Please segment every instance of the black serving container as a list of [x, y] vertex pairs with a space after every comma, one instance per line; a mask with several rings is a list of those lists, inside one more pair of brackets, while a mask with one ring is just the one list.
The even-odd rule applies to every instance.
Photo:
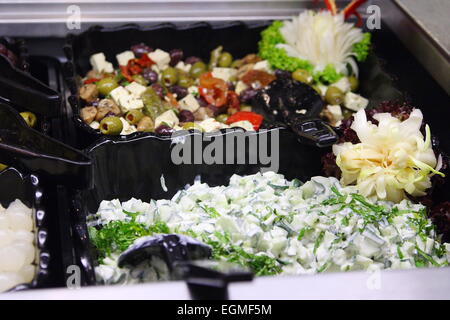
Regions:
[[25, 205], [32, 208], [35, 227], [35, 243], [38, 253], [36, 263], [36, 274], [32, 282], [28, 284], [22, 284], [10, 290], [15, 291], [33, 288], [43, 288], [51, 286], [50, 268], [52, 255], [51, 254], [52, 250], [49, 241], [49, 230], [50, 218], [44, 204], [46, 195], [37, 176], [29, 174], [24, 174], [13, 168], [8, 168], [0, 173], [0, 202], [3, 207], [7, 208], [8, 205], [16, 199], [20, 199]]
[[[115, 61], [115, 54], [128, 49], [133, 44], [144, 42], [151, 47], [166, 50], [182, 48], [187, 56], [195, 55], [207, 60], [210, 50], [221, 44], [236, 57], [257, 51], [260, 31], [271, 22], [264, 21], [253, 25], [234, 21], [213, 26], [205, 23], [177, 27], [168, 23], [146, 29], [131, 25], [111, 29], [95, 27], [77, 36], [70, 36], [65, 49], [69, 62], [65, 67], [65, 73], [72, 94], [69, 100], [72, 107], [77, 130], [77, 146], [84, 149], [93, 161], [93, 190], [79, 190], [71, 198], [70, 211], [75, 253], [74, 260], [83, 270], [83, 285], [95, 284], [94, 266], [96, 262], [95, 251], [91, 246], [85, 217], [96, 212], [101, 201], [116, 199], [124, 201], [133, 197], [147, 201], [151, 199], [168, 199], [187, 184], [192, 184], [196, 177], [212, 186], [227, 184], [233, 174], [245, 175], [257, 173], [265, 166], [260, 162], [253, 164], [201, 164], [172, 164], [171, 153], [175, 144], [171, 138], [148, 133], [136, 133], [128, 136], [110, 137], [103, 136], [85, 124], [79, 117], [79, 110], [82, 106], [77, 94], [79, 78], [90, 69], [89, 56], [97, 52], [104, 52], [108, 61]], [[392, 100], [403, 102], [408, 101], [422, 109], [434, 133], [443, 140], [441, 144], [443, 151], [449, 152], [448, 129], [439, 114], [449, 117], [450, 108], [436, 110], [436, 104], [444, 108], [448, 103], [448, 97], [436, 83], [384, 25], [381, 30], [373, 31], [373, 49], [366, 62], [360, 65], [360, 93], [370, 100], [369, 108], [376, 107], [381, 101]], [[282, 125], [277, 129], [270, 129], [279, 134], [279, 172], [289, 179], [297, 178], [304, 181], [316, 175], [322, 175], [321, 155], [330, 150], [300, 144], [293, 132]], [[439, 200], [450, 200], [450, 186], [448, 182], [439, 192]], [[263, 131], [246, 134], [255, 135], [258, 142], [262, 141]], [[166, 193], [161, 186], [162, 174], [168, 189]], [[418, 75], [412, 81], [407, 72], [413, 72]], [[190, 131], [189, 137], [202, 134]], [[226, 132], [222, 131], [217, 135], [224, 136]], [[250, 150], [246, 149], [247, 157]]]

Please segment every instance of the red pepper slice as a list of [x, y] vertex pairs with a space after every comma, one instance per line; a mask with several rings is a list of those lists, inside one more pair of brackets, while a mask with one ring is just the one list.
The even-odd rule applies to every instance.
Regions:
[[90, 78], [86, 80], [85, 79], [84, 84], [89, 84], [97, 82], [101, 80], [100, 78]]
[[142, 58], [137, 59], [137, 63], [143, 68], [148, 67], [154, 64], [154, 61], [153, 61], [149, 58], [147, 54], [144, 54], [140, 57]]
[[227, 97], [227, 105], [229, 108], [238, 109], [240, 108], [240, 101], [238, 95], [233, 91], [229, 91]]
[[224, 80], [213, 77], [211, 72], [209, 72], [201, 75], [199, 79], [199, 93], [208, 103], [213, 105], [217, 107], [221, 107], [225, 105], [227, 101], [228, 87], [227, 83]]
[[138, 63], [138, 59], [132, 59], [128, 61], [127, 68], [130, 73], [134, 75], [140, 74], [142, 72], [142, 68], [140, 67]]
[[231, 124], [240, 121], [249, 121], [253, 126], [254, 130], [258, 130], [263, 120], [263, 116], [259, 114], [253, 112], [245, 111], [240, 111], [232, 115], [227, 119], [226, 124], [230, 125]]
[[344, 10], [342, 11], [344, 14], [344, 18], [345, 20], [349, 18], [351, 15], [356, 14], [357, 18], [358, 16], [358, 15], [356, 11], [361, 5], [367, 1], [368, 0], [353, 0], [352, 2], [348, 4]]
[[129, 71], [127, 67], [128, 66], [125, 66], [121, 65], [120, 68], [121, 72], [123, 76], [128, 82], [132, 82], [134, 81], [130, 74], [129, 75]]

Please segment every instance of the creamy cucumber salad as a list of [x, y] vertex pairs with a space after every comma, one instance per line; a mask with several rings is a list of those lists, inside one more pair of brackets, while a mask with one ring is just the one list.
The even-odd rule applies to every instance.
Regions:
[[296, 275], [338, 271], [392, 269], [405, 269], [417, 267], [447, 266], [450, 259], [450, 244], [441, 244], [424, 206], [405, 200], [397, 204], [386, 201], [371, 202], [357, 193], [355, 187], [342, 187], [336, 178], [314, 177], [304, 184], [298, 180], [288, 181], [281, 175], [271, 172], [246, 176], [233, 175], [228, 186], [211, 187], [198, 181], [175, 194], [171, 200], [152, 200], [148, 203], [133, 199], [122, 203], [116, 200], [102, 202], [96, 215], [89, 221], [91, 239], [99, 254], [99, 265], [95, 268], [99, 283], [126, 283], [157, 280], [170, 278], [164, 262], [156, 258], [133, 270], [117, 268], [117, 257], [140, 237], [161, 233], [176, 233], [188, 235], [211, 246], [213, 250], [213, 259], [229, 261], [251, 269], [259, 276], [282, 274]]

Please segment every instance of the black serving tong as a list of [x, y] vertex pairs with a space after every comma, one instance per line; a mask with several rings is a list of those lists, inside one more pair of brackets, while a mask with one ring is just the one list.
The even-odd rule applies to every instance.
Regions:
[[92, 173], [91, 160], [81, 152], [66, 145], [35, 130], [29, 127], [21, 116], [9, 105], [4, 103], [0, 103], [0, 163], [26, 169], [46, 178], [52, 182], [66, 185], [77, 188], [91, 187]]
[[184, 235], [174, 234], [160, 234], [141, 238], [120, 255], [118, 262], [118, 267], [136, 267], [141, 263], [149, 260], [153, 257], [157, 257], [165, 261], [171, 273], [172, 279], [184, 279], [187, 283], [193, 299], [228, 299], [228, 285], [230, 282], [249, 281], [253, 279], [252, 273], [233, 264], [208, 260], [212, 254], [212, 249], [207, 245], [194, 239]]
[[319, 115], [323, 108], [324, 103], [320, 95], [310, 86], [300, 82], [289, 79], [279, 79], [274, 81], [265, 89], [260, 91], [254, 98], [253, 103], [257, 106], [264, 109], [277, 119], [287, 124], [298, 136], [300, 141], [304, 143], [315, 145], [319, 147], [327, 147], [337, 142], [338, 136], [329, 124], [319, 118]]
[[61, 98], [58, 92], [55, 91], [30, 75], [30, 74], [17, 68], [4, 56], [0, 54], [0, 97], [1, 101], [6, 102], [23, 107], [28, 110], [40, 115], [48, 117], [54, 117], [58, 116], [61, 102]]

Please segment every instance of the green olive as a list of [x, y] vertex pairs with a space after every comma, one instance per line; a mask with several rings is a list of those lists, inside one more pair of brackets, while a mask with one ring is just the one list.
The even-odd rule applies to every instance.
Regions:
[[222, 114], [218, 115], [215, 119], [219, 122], [224, 123], [226, 123], [226, 120], [227, 122], [229, 116], [226, 114]]
[[180, 74], [178, 81], [178, 85], [185, 88], [188, 88], [193, 85], [194, 81], [193, 80], [189, 75], [185, 74]]
[[35, 114], [31, 112], [21, 112], [20, 114], [27, 124], [28, 126], [33, 128], [36, 124], [37, 120], [37, 118]]
[[104, 95], [102, 96], [107, 96], [110, 92], [119, 86], [118, 82], [113, 78], [109, 77], [105, 78], [104, 78], [97, 82], [97, 88], [100, 94]]
[[311, 87], [321, 96], [322, 96], [322, 92], [320, 88], [316, 85], [312, 85]]
[[250, 112], [252, 111], [252, 107], [249, 105], [242, 104], [240, 108], [240, 111], [246, 111]]
[[235, 60], [231, 63], [230, 67], [232, 68], [236, 68], [237, 69], [241, 67], [242, 65], [242, 60], [238, 59], [239, 60]]
[[134, 110], [130, 110], [125, 116], [126, 121], [130, 124], [133, 125], [137, 124], [144, 116], [144, 115], [140, 110], [136, 110], [136, 109]]
[[331, 105], [339, 105], [343, 103], [344, 99], [344, 93], [338, 88], [333, 86], [329, 86], [327, 90], [325, 96], [325, 100]]
[[305, 83], [307, 83], [307, 84], [311, 82], [311, 77], [308, 71], [303, 69], [298, 69], [292, 73], [292, 78], [297, 81]]
[[223, 52], [219, 57], [218, 63], [219, 67], [226, 67], [224, 68], [230, 67], [233, 61], [233, 58], [231, 54], [227, 52]]
[[122, 122], [119, 117], [115, 117], [111, 116], [103, 119], [100, 123], [100, 129], [101, 133], [108, 135], [118, 135], [122, 132], [123, 126]]
[[192, 65], [190, 71], [191, 76], [195, 78], [197, 78], [202, 74], [207, 71], [207, 66], [202, 61], [198, 61]]
[[346, 119], [350, 118], [353, 114], [353, 112], [345, 108], [342, 108], [342, 110], [343, 118]]
[[144, 116], [139, 122], [137, 125], [137, 130], [143, 132], [153, 132], [155, 128], [154, 129], [154, 124], [153, 119], [147, 116]]
[[357, 78], [353, 76], [352, 76], [348, 77], [348, 78], [350, 85], [351, 91], [355, 91], [357, 90], [359, 86], [359, 82]]
[[167, 86], [171, 86], [176, 84], [178, 80], [178, 73], [176, 69], [172, 67], [167, 67], [162, 73], [162, 80], [163, 84]]
[[7, 167], [8, 169], [8, 166], [0, 163], [0, 171], [2, 171], [6, 169]]
[[146, 86], [150, 83], [141, 75], [137, 74], [138, 75], [133, 75], [132, 77], [134, 81], [141, 85]]
[[203, 131], [203, 128], [199, 125], [193, 122], [187, 122], [185, 123], [184, 123], [182, 127], [184, 130], [188, 130], [193, 129], [200, 131]]

